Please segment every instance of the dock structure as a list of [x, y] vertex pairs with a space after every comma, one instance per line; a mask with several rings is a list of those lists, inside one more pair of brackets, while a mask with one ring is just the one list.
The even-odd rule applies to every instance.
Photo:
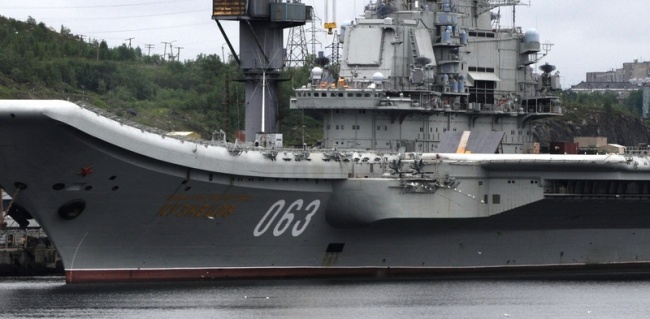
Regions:
[[4, 225], [4, 229], [0, 230], [0, 276], [31, 276], [54, 275], [63, 275], [63, 268], [61, 260], [55, 248], [41, 229], [31, 229], [9, 228]]
[[39, 225], [25, 228], [19, 226], [11, 217], [7, 215], [4, 209], [10, 209], [10, 198], [6, 193], [2, 192], [2, 200], [0, 200], [0, 276], [32, 276], [55, 275], [64, 275], [63, 268], [61, 259], [52, 243]]

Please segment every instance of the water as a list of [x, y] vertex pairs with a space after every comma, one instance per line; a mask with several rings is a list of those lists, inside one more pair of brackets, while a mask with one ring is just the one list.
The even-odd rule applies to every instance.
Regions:
[[49, 278], [0, 278], [0, 317], [5, 318], [270, 318], [515, 318], [647, 318], [650, 308], [650, 280], [579, 280], [435, 280], [431, 279], [413, 280], [276, 280], [176, 283], [96, 284], [66, 285], [61, 277]]

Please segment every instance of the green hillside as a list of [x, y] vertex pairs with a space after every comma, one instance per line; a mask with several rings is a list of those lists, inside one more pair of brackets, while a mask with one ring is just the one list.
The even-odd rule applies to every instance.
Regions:
[[[0, 99], [61, 99], [86, 102], [137, 122], [169, 131], [191, 130], [199, 133], [208, 140], [214, 131], [222, 129], [228, 133], [231, 141], [236, 130], [244, 128], [244, 85], [236, 80], [243, 77], [235, 61], [224, 62], [216, 55], [199, 55], [194, 59], [182, 61], [166, 61], [159, 55], [146, 56], [140, 48], [131, 48], [125, 45], [109, 49], [105, 41], [82, 39], [63, 26], [58, 31], [32, 19], [22, 22], [0, 16], [0, 73]], [[322, 136], [322, 125], [307, 114], [303, 121], [302, 111], [289, 111], [288, 105], [291, 88], [307, 83], [308, 69], [302, 68], [289, 70], [282, 76], [291, 80], [282, 83], [279, 94], [279, 109], [280, 129], [287, 144], [299, 144], [301, 140], [301, 128], [304, 124], [306, 141], [312, 145]]]

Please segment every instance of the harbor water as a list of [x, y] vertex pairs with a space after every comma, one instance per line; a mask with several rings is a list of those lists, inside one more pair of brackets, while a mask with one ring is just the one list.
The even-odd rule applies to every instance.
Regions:
[[0, 318], [7, 318], [482, 318], [647, 318], [650, 311], [650, 280], [466, 280], [402, 279], [362, 280], [343, 279], [327, 280], [273, 280], [167, 283], [96, 284], [66, 285], [62, 277], [48, 277], [0, 278]]

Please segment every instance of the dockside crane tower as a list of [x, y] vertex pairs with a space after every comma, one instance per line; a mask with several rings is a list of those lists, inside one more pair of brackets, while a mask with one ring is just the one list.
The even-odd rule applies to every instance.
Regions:
[[[265, 132], [277, 132], [277, 85], [284, 60], [283, 29], [303, 25], [311, 15], [312, 7], [302, 4], [300, 0], [294, 0], [282, 2], [275, 0], [213, 0], [213, 13], [212, 17], [216, 22], [230, 49], [233, 57], [243, 71], [244, 75], [246, 104], [245, 119], [246, 141], [254, 141], [256, 133]], [[221, 21], [239, 21], [239, 54], [238, 56], [222, 26]]]
[[[329, 35], [332, 35], [334, 31], [337, 27], [336, 20], [336, 0], [324, 0], [325, 8], [325, 17], [324, 28], [327, 29]], [[331, 20], [330, 18], [330, 9], [332, 13]]]

